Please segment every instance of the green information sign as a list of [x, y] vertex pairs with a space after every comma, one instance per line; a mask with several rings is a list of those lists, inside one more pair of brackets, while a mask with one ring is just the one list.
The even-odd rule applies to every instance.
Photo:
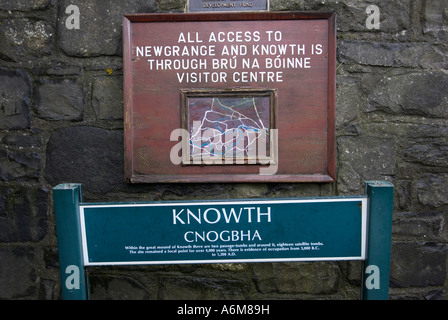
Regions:
[[362, 299], [388, 299], [393, 199], [393, 185], [383, 181], [367, 181], [365, 196], [321, 198], [236, 200], [180, 202], [127, 203], [102, 203], [94, 204], [82, 202], [82, 186], [78, 184], [62, 184], [55, 187], [53, 191], [63, 299], [89, 299], [88, 274], [85, 269], [90, 266], [158, 264], [261, 262], [349, 260], [363, 260]]
[[135, 204], [92, 204], [80, 206], [84, 261], [85, 266], [103, 265], [142, 264], [244, 262], [302, 261], [325, 260], [362, 260], [365, 256], [365, 238], [367, 222], [366, 196], [354, 198], [331, 198], [325, 199], [230, 201], [155, 203]]

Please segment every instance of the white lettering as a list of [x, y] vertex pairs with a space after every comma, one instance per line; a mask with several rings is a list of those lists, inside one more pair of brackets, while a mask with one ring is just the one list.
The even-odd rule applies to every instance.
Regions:
[[254, 72], [248, 72], [244, 71], [246, 72], [234, 72], [232, 77], [233, 81], [237, 83], [260, 82], [283, 82], [283, 72], [281, 71], [274, 72], [268, 71], [269, 72], [264, 71]]
[[183, 209], [176, 214], [176, 209], [171, 210], [173, 211], [173, 224], [177, 224], [177, 220], [178, 221], [182, 224], [186, 224], [185, 223], [182, 219], [181, 220], [179, 216], [181, 215], [184, 210], [185, 209]]
[[[210, 208], [206, 210], [205, 209], [204, 216], [204, 221], [210, 224], [214, 224], [218, 222], [221, 218], [221, 214], [219, 210], [215, 208]], [[208, 215], [208, 214], [211, 210], [215, 212], [216, 214], [216, 219], [213, 221], [209, 220]]]
[[231, 219], [232, 215], [234, 217], [235, 223], [239, 223], [239, 222], [241, 215], [243, 209], [241, 207], [238, 215], [239, 216], [237, 216], [234, 208], [231, 208], [230, 211], [229, 215], [227, 215], [227, 212], [225, 208], [222, 209], [223, 213], [226, 223], [229, 223]]
[[258, 230], [253, 231], [249, 230], [231, 230], [233, 231], [225, 230], [218, 232], [213, 230], [211, 231], [187, 231], [184, 235], [184, 240], [189, 243], [196, 242], [215, 242], [219, 240], [226, 242], [235, 242], [254, 241], [256, 240], [261, 241], [262, 239]]
[[222, 31], [215, 34], [215, 32], [211, 32], [209, 38], [209, 42], [228, 42], [232, 43], [237, 42], [257, 42], [261, 39], [259, 31], [253, 31], [255, 32], [248, 31], [242, 32], [244, 31], [234, 31], [222, 32]]
[[263, 213], [261, 212], [260, 207], [257, 207], [257, 222], [260, 223], [261, 221], [261, 216], [267, 216], [267, 222], [271, 223], [271, 207], [267, 207], [267, 212]]
[[209, 82], [218, 83], [226, 83], [227, 81], [227, 73], [225, 72], [198, 72], [200, 73], [194, 72], [190, 72], [192, 73], [177, 73], [177, 76], [179, 83], [205, 83]]
[[204, 210], [200, 208], [192, 209], [188, 208], [178, 209], [172, 209], [172, 218], [173, 225], [180, 224], [191, 224], [195, 222], [198, 224], [202, 224], [202, 222], [209, 224], [215, 224], [220, 222], [224, 222], [227, 224], [234, 222], [235, 223], [240, 223], [242, 216], [246, 217], [248, 223], [255, 222], [251, 215], [256, 213], [256, 223], [260, 223], [265, 222], [270, 223], [272, 220], [271, 211], [271, 207], [262, 208], [260, 207], [240, 207], [238, 211], [233, 207], [229, 208], [219, 208], [211, 207]]

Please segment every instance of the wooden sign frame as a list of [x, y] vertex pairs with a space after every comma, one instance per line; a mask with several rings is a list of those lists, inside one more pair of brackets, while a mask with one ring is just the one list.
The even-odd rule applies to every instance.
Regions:
[[[140, 14], [124, 15], [123, 22], [125, 168], [125, 180], [130, 183], [251, 182], [333, 182], [335, 178], [335, 157], [336, 19], [335, 13], [307, 12], [252, 12], [205, 14], [196, 13], [176, 14]], [[194, 91], [204, 96], [223, 95], [239, 99], [242, 103], [228, 104], [210, 117], [207, 127], [212, 136], [199, 144], [208, 151], [209, 159], [204, 155], [201, 161], [187, 163], [186, 153], [191, 140], [185, 144], [185, 139], [191, 137], [186, 120], [186, 100]], [[260, 123], [255, 116], [247, 116], [237, 108], [255, 92], [260, 93], [264, 90], [271, 95], [270, 126], [261, 126], [267, 133], [267, 157], [257, 148], [259, 159], [252, 162], [250, 134], [260, 133]], [[218, 154], [229, 154], [222, 141], [228, 137], [226, 129], [234, 135], [234, 146], [240, 133], [245, 134], [244, 147], [230, 152], [243, 152], [243, 156], [231, 156], [230, 161], [215, 161]]]

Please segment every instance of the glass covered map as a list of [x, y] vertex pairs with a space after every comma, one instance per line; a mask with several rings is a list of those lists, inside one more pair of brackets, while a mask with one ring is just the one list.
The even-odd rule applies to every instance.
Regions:
[[203, 95], [197, 96], [188, 96], [186, 100], [186, 127], [189, 136], [188, 145], [189, 160], [196, 164], [256, 164], [271, 157], [270, 132], [272, 128], [272, 99], [271, 94], [260, 95], [247, 93], [230, 96], [226, 94]]

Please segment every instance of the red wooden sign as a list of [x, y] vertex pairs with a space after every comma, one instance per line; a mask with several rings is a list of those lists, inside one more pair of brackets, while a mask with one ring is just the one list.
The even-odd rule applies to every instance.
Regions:
[[133, 183], [170, 182], [332, 182], [335, 177], [335, 62], [336, 58], [335, 15], [330, 13], [283, 13], [172, 14], [137, 14], [124, 16], [124, 73], [125, 173], [127, 181]]

